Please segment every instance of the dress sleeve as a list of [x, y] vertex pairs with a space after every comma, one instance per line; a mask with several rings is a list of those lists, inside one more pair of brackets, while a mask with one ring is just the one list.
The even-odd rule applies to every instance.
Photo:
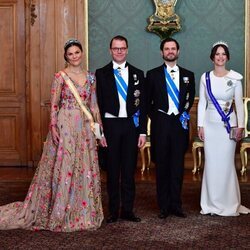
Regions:
[[57, 124], [57, 119], [58, 113], [60, 106], [60, 102], [61, 92], [62, 88], [63, 80], [60, 74], [58, 73], [56, 73], [53, 80], [51, 87], [51, 107], [50, 120], [51, 118], [50, 126], [56, 126]]
[[197, 124], [199, 127], [203, 127], [204, 123], [205, 114], [205, 110], [207, 105], [206, 88], [205, 83], [205, 75], [203, 74], [200, 81], [199, 97], [198, 108], [198, 120]]
[[96, 79], [94, 74], [91, 74], [91, 79], [90, 96], [90, 109], [92, 114], [95, 121], [102, 125], [102, 123], [99, 108], [97, 103], [96, 88]]
[[234, 99], [235, 97], [235, 103], [237, 118], [238, 127], [240, 128], [244, 128], [244, 113], [243, 100], [243, 96], [242, 85], [241, 81], [237, 81], [236, 84], [235, 90], [235, 94]]

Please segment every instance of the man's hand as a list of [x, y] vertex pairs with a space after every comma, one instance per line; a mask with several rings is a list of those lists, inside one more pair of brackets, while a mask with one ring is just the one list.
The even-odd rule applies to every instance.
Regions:
[[146, 135], [140, 135], [138, 141], [138, 147], [141, 148], [145, 145], [146, 141]]

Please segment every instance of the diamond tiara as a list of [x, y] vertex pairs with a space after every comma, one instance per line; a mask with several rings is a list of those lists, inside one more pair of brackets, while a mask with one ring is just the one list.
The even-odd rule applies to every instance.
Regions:
[[81, 46], [81, 44], [78, 40], [74, 38], [69, 38], [71, 39], [67, 40], [64, 46], [64, 50], [69, 44], [75, 43], [76, 44], [80, 44]]
[[228, 44], [224, 41], [220, 40], [220, 41], [215, 42], [212, 47], [214, 48], [216, 45], [225, 45], [228, 49]]

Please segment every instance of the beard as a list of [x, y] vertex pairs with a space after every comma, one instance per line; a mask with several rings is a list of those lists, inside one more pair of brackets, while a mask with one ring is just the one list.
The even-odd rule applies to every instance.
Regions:
[[178, 59], [178, 55], [175, 56], [170, 58], [168, 56], [164, 56], [163, 54], [162, 58], [166, 61], [169, 62], [173, 62], [177, 60]]

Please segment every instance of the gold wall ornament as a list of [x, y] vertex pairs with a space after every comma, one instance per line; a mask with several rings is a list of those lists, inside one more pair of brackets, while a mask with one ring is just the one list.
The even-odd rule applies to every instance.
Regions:
[[156, 9], [155, 13], [149, 17], [149, 24], [147, 27], [147, 31], [155, 33], [160, 36], [161, 40], [171, 36], [174, 33], [180, 31], [181, 27], [180, 23], [180, 19], [178, 15], [174, 13], [175, 9], [174, 9], [177, 2], [177, 0], [153, 0], [155, 5]]

